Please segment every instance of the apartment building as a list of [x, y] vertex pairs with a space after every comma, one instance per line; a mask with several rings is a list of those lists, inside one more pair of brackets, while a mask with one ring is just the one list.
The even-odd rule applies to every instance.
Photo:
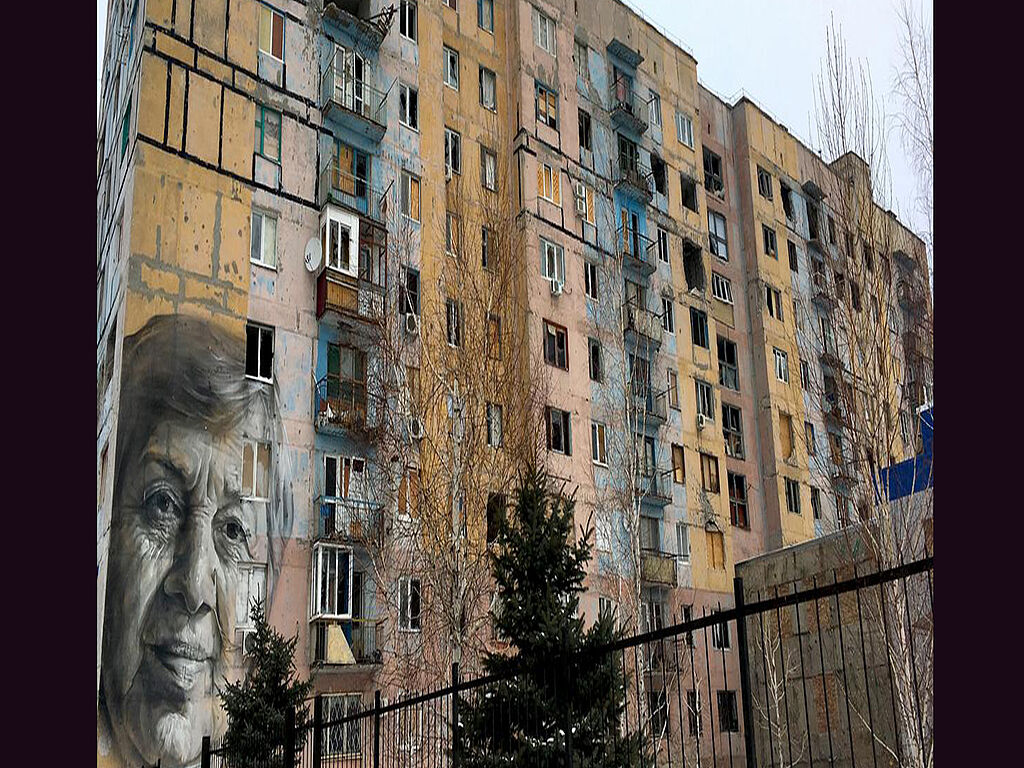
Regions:
[[[98, 687], [104, 760], [161, 754], [165, 746], [133, 744], [119, 718], [112, 662], [133, 623], [117, 605], [141, 589], [126, 527], [140, 431], [200, 413], [207, 434], [232, 434], [225, 471], [243, 508], [255, 511], [244, 554], [206, 566], [233, 584], [232, 616], [220, 656], [229, 677], [244, 670], [248, 598], [267, 597], [271, 622], [298, 637], [297, 664], [336, 714], [366, 703], [378, 687], [390, 694], [435, 682], [451, 661], [451, 626], [464, 664], [497, 641], [474, 617], [498, 609], [462, 578], [436, 580], [439, 540], [460, 558], [486, 550], [520, 435], [543, 432], [542, 459], [577, 495], [579, 525], [594, 525], [595, 553], [580, 610], [588, 616], [609, 608], [639, 631], [733, 605], [733, 563], [819, 535], [856, 516], [857, 471], [843, 462], [843, 418], [806, 382], [812, 375], [830, 393], [840, 390], [850, 347], [821, 342], [836, 292], [839, 257], [854, 259], [831, 234], [836, 185], [851, 179], [871, 212], [869, 173], [853, 154], [828, 165], [747, 98], [728, 105], [700, 84], [694, 56], [621, 2], [422, 2], [255, 0], [115, 0], [110, 4], [97, 149], [97, 259]], [[852, 238], [899, 274], [871, 320], [887, 327], [885, 354], [907, 362], [884, 372], [892, 404], [922, 404], [931, 395], [929, 306], [923, 244], [884, 211], [853, 227]], [[709, 679], [739, 681], [727, 628], [707, 660]], [[201, 559], [174, 552], [159, 578], [187, 584]], [[742, 752], [739, 714], [731, 717], [715, 748]], [[148, 355], [176, 362], [158, 382], [139, 368]], [[245, 393], [236, 393], [203, 365], [236, 372]], [[358, 750], [358, 733], [340, 733], [335, 752]], [[905, 429], [895, 460], [914, 454], [912, 429]], [[140, 385], [171, 388], [161, 401], [140, 396]], [[735, 683], [711, 701], [711, 716], [739, 690]], [[452, 604], [462, 606], [441, 630], [429, 631]], [[673, 706], [652, 683], [651, 709]], [[231, 397], [258, 404], [234, 414]], [[833, 493], [836, 477], [849, 479], [849, 493]], [[910, 405], [892, 415], [912, 425]]]

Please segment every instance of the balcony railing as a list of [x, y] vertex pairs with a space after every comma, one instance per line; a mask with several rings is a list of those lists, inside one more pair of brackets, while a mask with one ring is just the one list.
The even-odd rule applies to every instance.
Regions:
[[358, 382], [338, 379], [330, 380], [325, 376], [314, 384], [314, 422], [317, 430], [329, 433], [351, 432], [360, 433], [375, 433], [379, 426], [383, 405], [377, 397], [372, 397], [367, 394], [365, 382]]
[[356, 35], [360, 40], [369, 42], [373, 48], [378, 48], [390, 30], [396, 11], [395, 4], [386, 6], [376, 14], [370, 15], [367, 12], [368, 3], [363, 0], [327, 0], [323, 5], [324, 18], [333, 22], [343, 29], [354, 29]]
[[316, 515], [316, 538], [335, 541], [362, 541], [379, 539], [383, 522], [382, 506], [369, 500], [321, 495], [314, 500], [314, 511]]
[[386, 92], [369, 85], [365, 80], [356, 78], [349, 63], [340, 65], [332, 61], [323, 73], [320, 86], [321, 108], [325, 118], [335, 121], [339, 127], [349, 129], [359, 133], [376, 142], [380, 141], [386, 130], [387, 125]]
[[655, 505], [664, 506], [672, 501], [672, 470], [655, 469], [652, 474], [637, 474], [636, 485], [637, 494], [645, 501]]
[[386, 224], [386, 197], [366, 179], [357, 177], [341, 167], [337, 160], [332, 158], [320, 173], [319, 187], [320, 195], [319, 203], [322, 208], [328, 202], [347, 208], [380, 224]]
[[651, 275], [656, 269], [653, 253], [656, 243], [650, 238], [633, 227], [620, 227], [617, 231], [619, 249], [626, 264], [645, 275]]
[[614, 182], [617, 188], [621, 189], [623, 193], [646, 204], [650, 203], [653, 198], [653, 180], [650, 170], [641, 163], [629, 159], [624, 155], [619, 155], [618, 161], [615, 167], [615, 175]]
[[[380, 644], [383, 622], [381, 618], [354, 618], [337, 620], [315, 620], [312, 630], [311, 654], [313, 663], [318, 665], [365, 664], [382, 664], [382, 653]], [[351, 658], [344, 653], [345, 644], [350, 649]]]
[[630, 81], [623, 77], [619, 77], [613, 82], [611, 94], [611, 117], [614, 123], [641, 134], [647, 130], [648, 125], [649, 109], [648, 104], [638, 97]]
[[650, 391], [649, 386], [643, 382], [637, 382], [633, 389], [634, 404], [642, 414], [647, 424], [662, 425], [667, 419], [667, 391], [655, 393]]
[[627, 303], [623, 308], [623, 320], [625, 328], [625, 335], [633, 335], [636, 341], [645, 340], [649, 343], [659, 346], [662, 342], [663, 329], [661, 323], [660, 317], [645, 309], [639, 308]]
[[658, 550], [641, 548], [641, 579], [646, 582], [671, 586], [676, 586], [677, 582], [676, 559], [672, 554]]
[[324, 268], [317, 279], [316, 309], [318, 320], [328, 310], [371, 321], [379, 321], [383, 318], [384, 300], [384, 286], [369, 281], [356, 278], [331, 268]]
[[812, 274], [812, 301], [820, 306], [824, 309], [829, 309], [835, 305], [835, 298], [830, 290], [827, 274], [823, 271], [814, 271]]

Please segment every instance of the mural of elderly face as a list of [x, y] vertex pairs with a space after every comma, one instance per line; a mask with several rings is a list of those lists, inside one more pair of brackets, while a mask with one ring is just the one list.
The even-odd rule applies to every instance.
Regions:
[[217, 690], [234, 660], [235, 598], [245, 564], [256, 559], [257, 540], [270, 541], [271, 575], [280, 559], [274, 545], [291, 527], [290, 501], [280, 470], [270, 469], [275, 490], [269, 502], [254, 502], [242, 493], [243, 437], [273, 428], [272, 393], [244, 377], [244, 342], [197, 318], [161, 315], [125, 341], [102, 661], [102, 703], [116, 749], [125, 765], [184, 766], [198, 759], [203, 735], [219, 736], [224, 726]]

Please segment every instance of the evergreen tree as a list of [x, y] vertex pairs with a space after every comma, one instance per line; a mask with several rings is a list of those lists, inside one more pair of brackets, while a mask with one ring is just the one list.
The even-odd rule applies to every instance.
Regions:
[[573, 764], [607, 768], [640, 765], [643, 755], [639, 736], [623, 736], [619, 729], [626, 693], [622, 670], [614, 654], [586, 656], [587, 651], [622, 637], [611, 616], [604, 614], [586, 631], [576, 612], [591, 549], [588, 530], [573, 542], [575, 498], [551, 492], [547, 475], [531, 467], [521, 477], [512, 515], [500, 521], [492, 563], [500, 604], [495, 627], [509, 642], [515, 654], [488, 654], [483, 664], [487, 675], [509, 676], [460, 696], [456, 743], [460, 765], [469, 768], [516, 765], [567, 766], [570, 751]]
[[255, 632], [249, 656], [250, 664], [246, 677], [238, 683], [227, 683], [219, 694], [228, 718], [227, 730], [223, 742], [225, 765], [248, 768], [252, 766], [284, 768], [284, 748], [286, 736], [286, 719], [288, 710], [295, 709], [295, 756], [300, 756], [308, 713], [304, 703], [312, 689], [312, 682], [297, 680], [294, 659], [297, 635], [287, 639], [268, 624], [263, 601], [255, 600], [250, 614], [255, 624]]

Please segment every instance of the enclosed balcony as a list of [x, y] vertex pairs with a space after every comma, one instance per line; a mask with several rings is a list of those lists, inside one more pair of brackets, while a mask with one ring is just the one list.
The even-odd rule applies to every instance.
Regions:
[[620, 76], [613, 82], [610, 101], [611, 107], [610, 116], [614, 124], [618, 127], [642, 135], [648, 128], [649, 107], [637, 94], [629, 77]]
[[325, 123], [341, 135], [353, 133], [364, 137], [375, 143], [380, 142], [387, 128], [386, 92], [371, 86], [365, 78], [370, 74], [362, 58], [347, 52], [339, 51], [321, 77], [320, 90], [320, 106]]
[[652, 549], [641, 548], [641, 578], [644, 582], [675, 587], [677, 582], [676, 558], [670, 553]]
[[616, 189], [626, 196], [641, 202], [645, 205], [649, 205], [653, 197], [653, 181], [650, 170], [638, 161], [633, 160], [626, 155], [620, 154], [615, 169], [614, 182]]
[[375, 541], [380, 539], [382, 531], [383, 517], [381, 505], [362, 499], [320, 495], [314, 500], [314, 509], [316, 513], [316, 540], [329, 541], [337, 543]]
[[368, 321], [377, 322], [383, 320], [384, 298], [384, 286], [371, 281], [352, 276], [330, 268], [324, 268], [317, 278], [316, 310], [318, 319], [328, 311]]
[[381, 644], [383, 628], [383, 618], [349, 618], [347, 619], [318, 619], [313, 622], [311, 630], [311, 660], [314, 666], [353, 665], [376, 665], [382, 663], [382, 655]]
[[659, 316], [645, 309], [626, 303], [623, 308], [624, 339], [638, 346], [645, 345], [660, 347], [663, 336], [663, 330]]
[[618, 244], [625, 266], [645, 276], [649, 276], [656, 270], [655, 257], [655, 249], [656, 243], [637, 228], [626, 225], [617, 228]]
[[351, 35], [355, 39], [368, 45], [374, 49], [378, 49], [390, 30], [396, 11], [395, 4], [388, 5], [375, 14], [370, 13], [371, 0], [325, 0], [323, 7], [323, 16], [325, 23], [332, 24]]

